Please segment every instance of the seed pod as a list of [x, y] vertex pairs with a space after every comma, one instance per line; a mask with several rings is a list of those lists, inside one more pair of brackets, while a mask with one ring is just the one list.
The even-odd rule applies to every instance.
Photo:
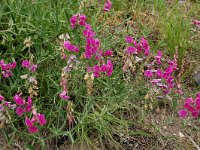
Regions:
[[146, 100], [148, 100], [150, 98], [148, 93], [147, 93], [144, 98]]
[[7, 119], [5, 115], [4, 110], [0, 110], [0, 129], [4, 127], [6, 122], [7, 122]]

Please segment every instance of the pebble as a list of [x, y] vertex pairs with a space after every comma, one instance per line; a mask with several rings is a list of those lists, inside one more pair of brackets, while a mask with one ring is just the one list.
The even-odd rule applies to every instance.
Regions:
[[194, 74], [194, 78], [197, 84], [200, 85], [200, 71], [199, 71]]

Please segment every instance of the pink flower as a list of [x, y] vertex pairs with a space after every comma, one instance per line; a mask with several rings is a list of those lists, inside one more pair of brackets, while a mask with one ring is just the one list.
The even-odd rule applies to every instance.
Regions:
[[5, 111], [3, 104], [0, 104], [0, 110], [1, 112]]
[[10, 69], [12, 69], [16, 68], [16, 64], [18, 63], [14, 62], [10, 64]]
[[149, 56], [150, 52], [150, 46], [149, 48], [144, 50], [146, 51], [144, 52], [145, 56]]
[[36, 71], [37, 67], [37, 65], [35, 64], [30, 64], [32, 63], [28, 60], [23, 60], [22, 63], [22, 67], [29, 69], [29, 71], [34, 72]]
[[66, 49], [70, 49], [71, 44], [70, 41], [64, 41], [64, 48]]
[[8, 78], [8, 77], [12, 76], [12, 72], [10, 70], [6, 70], [2, 72], [2, 74], [4, 78]]
[[16, 94], [13, 98], [17, 105], [24, 105], [25, 103], [25, 101], [19, 96], [21, 95]]
[[28, 118], [26, 116], [25, 122], [26, 126], [31, 127], [33, 126], [33, 122]]
[[37, 127], [33, 126], [29, 126], [28, 128], [28, 132], [31, 133], [35, 133], [39, 131]]
[[78, 15], [73, 15], [70, 19], [71, 28], [73, 28], [71, 29], [75, 28], [76, 24], [78, 21]]
[[194, 111], [193, 110], [192, 115], [194, 118], [198, 118], [200, 112], [198, 111]]
[[35, 64], [33, 64], [32, 66], [31, 64], [30, 71], [34, 73], [34, 71], [35, 73], [37, 69], [37, 65]]
[[103, 55], [104, 56], [111, 56], [113, 54], [112, 50], [108, 50], [104, 52]]
[[44, 114], [39, 114], [39, 112], [36, 116], [36, 117], [38, 121], [41, 126], [45, 125], [47, 122], [45, 118]]
[[31, 112], [32, 106], [32, 105], [27, 104], [25, 107], [25, 112]]
[[5, 60], [0, 60], [0, 67], [2, 70], [3, 71], [10, 71], [10, 70], [15, 68], [16, 66], [16, 62], [14, 62], [6, 64], [4, 61]]
[[195, 25], [200, 26], [200, 21], [198, 20], [193, 20], [192, 24], [193, 23]]
[[65, 41], [64, 44], [64, 48], [71, 52], [77, 52], [75, 53], [79, 52], [79, 48], [76, 46], [72, 44], [68, 41]]
[[96, 72], [100, 72], [101, 68], [100, 70], [100, 66], [96, 65], [93, 67], [93, 70]]
[[107, 68], [108, 66], [107, 75], [109, 78], [112, 74], [113, 70], [113, 65], [111, 61], [112, 60], [107, 60]]
[[82, 21], [86, 21], [86, 16], [83, 14], [84, 15], [80, 15], [79, 19]]
[[99, 76], [100, 78], [100, 73], [98, 72], [93, 72], [94, 77], [98, 78]]
[[150, 78], [154, 75], [153, 74], [151, 70], [146, 70], [144, 73], [144, 75], [148, 78]]
[[4, 98], [0, 93], [0, 101], [3, 101], [4, 99]]
[[110, 0], [107, 0], [104, 6], [104, 10], [105, 12], [110, 10], [112, 6], [112, 4]]
[[157, 69], [156, 74], [158, 77], [162, 77], [163, 74], [161, 70], [159, 69]]
[[29, 60], [23, 60], [22, 63], [22, 67], [27, 68], [29, 68], [31, 66], [31, 62], [30, 64]]
[[103, 72], [107, 72], [108, 68], [107, 65], [103, 64], [100, 68], [101, 71]]
[[65, 90], [63, 90], [59, 95], [61, 99], [66, 100], [68, 100], [70, 98], [67, 94], [67, 91]]
[[173, 72], [173, 66], [168, 66], [168, 67], [163, 74], [163, 78], [165, 79], [169, 78], [169, 77]]
[[161, 52], [159, 49], [158, 54], [155, 58], [158, 65], [162, 64], [161, 63], [162, 51]]
[[32, 106], [32, 101], [31, 97], [28, 97], [27, 105], [25, 107], [25, 112], [31, 112]]
[[194, 106], [193, 108], [194, 104], [194, 100], [191, 98], [187, 98], [184, 103], [184, 108], [188, 110], [190, 112], [194, 112], [195, 110]]
[[85, 26], [86, 22], [86, 16], [84, 15], [80, 15], [79, 20], [80, 18], [79, 25], [81, 26]]
[[27, 104], [32, 105], [32, 100], [30, 96], [28, 98]]
[[127, 53], [131, 55], [132, 54], [137, 52], [137, 49], [135, 47], [129, 46], [127, 49]]
[[140, 45], [144, 51], [145, 56], [148, 56], [150, 53], [150, 47], [148, 41], [144, 38], [142, 37], [140, 41]]
[[179, 116], [179, 117], [184, 118], [186, 118], [188, 114], [189, 113], [185, 110], [183, 109], [178, 112]]
[[20, 116], [22, 116], [24, 112], [23, 108], [21, 107], [17, 107], [16, 110], [16, 114]]
[[91, 38], [95, 36], [95, 32], [94, 32], [90, 29], [85, 29], [83, 32], [83, 36], [88, 37], [86, 38]]
[[134, 41], [132, 37], [131, 36], [127, 36], [125, 39], [126, 42], [129, 43], [133, 43]]

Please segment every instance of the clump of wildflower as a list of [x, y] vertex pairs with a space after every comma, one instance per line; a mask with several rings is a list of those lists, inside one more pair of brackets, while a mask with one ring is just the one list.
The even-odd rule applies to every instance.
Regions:
[[11, 76], [13, 75], [11, 74], [13, 74], [11, 70], [15, 68], [16, 68], [16, 62], [9, 63], [5, 63], [3, 59], [1, 60], [0, 61], [0, 67], [2, 71], [3, 78], [7, 78]]
[[[38, 123], [41, 126], [45, 125], [47, 122], [45, 118], [44, 114], [37, 113], [36, 109], [33, 104], [32, 99], [33, 97], [38, 95], [37, 92], [38, 87], [38, 83], [36, 79], [37, 78], [31, 75], [36, 72], [37, 68], [37, 64], [33, 64], [33, 55], [31, 55], [31, 60], [23, 60], [22, 62], [22, 66], [30, 71], [29, 73], [21, 76], [21, 79], [27, 79], [27, 83], [29, 86], [28, 92], [30, 96], [29, 96], [26, 101], [21, 95], [23, 94], [16, 94], [13, 98], [17, 105], [16, 112], [17, 115], [20, 116], [25, 116], [25, 123], [28, 129], [29, 133], [35, 133], [39, 131], [38, 127]], [[31, 119], [26, 116], [32, 116], [32, 118]], [[27, 115], [28, 114], [30, 115]]]
[[27, 102], [25, 99], [21, 97], [21, 94], [16, 94], [13, 98], [13, 99], [15, 102], [17, 106], [16, 110], [16, 114], [19, 116], [21, 116], [26, 112], [30, 112], [32, 108], [32, 100], [29, 96], [27, 100]]
[[39, 131], [38, 127], [37, 127], [38, 125], [43, 126], [46, 124], [47, 124], [47, 122], [45, 118], [45, 115], [43, 114], [37, 113], [36, 109], [33, 109], [32, 112], [32, 117], [30, 120], [27, 116], [25, 119], [25, 123], [28, 128], [29, 133], [35, 133]]
[[110, 0], [106, 0], [106, 3], [104, 5], [104, 10], [105, 12], [110, 10], [112, 6], [112, 2]]
[[[105, 60], [104, 61], [104, 57], [108, 57], [113, 55], [112, 50], [108, 50], [104, 51], [101, 49], [101, 43], [99, 39], [95, 38], [95, 33], [92, 28], [91, 25], [86, 22], [86, 16], [84, 15], [77, 14], [71, 17], [73, 18], [70, 19], [71, 27], [74, 28], [76, 24], [79, 24], [80, 26], [84, 26], [85, 28], [83, 31], [83, 36], [86, 38], [85, 47], [84, 57], [87, 59], [94, 59], [96, 60], [98, 64], [94, 65], [93, 67], [90, 67], [94, 75], [94, 77], [100, 77], [100, 73], [103, 72], [105, 72], [107, 76], [111, 76], [111, 75], [113, 71], [113, 66], [111, 61], [109, 60], [107, 60], [107, 64], [104, 64]], [[65, 41], [64, 46], [67, 49], [74, 52], [74, 50], [76, 46], [72, 46], [72, 45], [69, 41]], [[101, 65], [99, 65], [100, 62]], [[84, 23], [81, 23], [82, 22]]]
[[189, 98], [185, 99], [183, 107], [184, 107], [183, 109], [178, 112], [178, 113], [181, 118], [185, 118], [190, 114], [191, 114], [193, 118], [198, 118], [200, 113], [200, 92], [199, 92], [196, 97], [195, 99], [191, 98]]
[[28, 128], [28, 130], [30, 133], [34, 133], [39, 131], [37, 126], [33, 124], [38, 123], [39, 123], [40, 126], [42, 126], [46, 124], [47, 122], [45, 118], [44, 114], [37, 113], [35, 108], [34, 108], [32, 100], [30, 96], [29, 96], [26, 101], [22, 96], [21, 97], [22, 93], [18, 94], [16, 94], [13, 98], [13, 99], [15, 102], [17, 106], [16, 109], [16, 114], [21, 117], [24, 115], [27, 116], [27, 114], [28, 112], [30, 117], [30, 113], [32, 115], [32, 119], [30, 119], [26, 117], [25, 116], [25, 123]]
[[[174, 60], [171, 61], [170, 59], [168, 62], [168, 66], [164, 69], [163, 70], [161, 64], [162, 64], [161, 60], [162, 56], [162, 53], [159, 49], [157, 56], [156, 56], [154, 61], [146, 66], [149, 68], [144, 72], [144, 75], [149, 79], [153, 86], [154, 87], [162, 91], [164, 95], [168, 94], [170, 93], [173, 88], [174, 90], [175, 85], [174, 81], [173, 72], [177, 70], [178, 69], [177, 64], [177, 60], [175, 55]], [[155, 63], [156, 61], [157, 65]]]

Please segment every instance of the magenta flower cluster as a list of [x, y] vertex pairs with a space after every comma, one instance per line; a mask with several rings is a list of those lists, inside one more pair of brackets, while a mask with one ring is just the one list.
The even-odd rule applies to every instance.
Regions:
[[34, 124], [39, 123], [40, 127], [41, 126], [45, 125], [47, 122], [45, 118], [44, 114], [37, 113], [35, 107], [34, 109], [31, 97], [28, 97], [26, 101], [25, 99], [21, 97], [21, 94], [16, 94], [13, 98], [13, 99], [15, 102], [17, 106], [16, 109], [16, 114], [19, 116], [21, 116], [25, 114], [25, 116], [27, 116], [26, 114], [28, 113], [33, 116], [32, 117], [30, 120], [28, 117], [24, 117], [27, 119], [25, 119], [25, 123], [28, 128], [28, 130], [30, 133], [34, 133], [39, 131], [37, 126]]
[[130, 55], [134, 54], [138, 54], [137, 55], [141, 53], [143, 53], [146, 57], [149, 56], [150, 52], [150, 47], [148, 42], [143, 36], [137, 44], [137, 41], [132, 38], [131, 36], [127, 36], [125, 39], [126, 42], [132, 45], [130, 46], [128, 46], [125, 51], [126, 52]]
[[77, 14], [73, 15], [70, 19], [71, 27], [73, 30], [75, 28], [77, 24], [81, 26], [85, 26], [86, 22], [86, 16], [84, 15]]
[[[86, 16], [84, 15], [76, 14], [75, 16], [74, 14], [70, 20], [71, 27], [74, 28], [77, 24], [86, 28], [83, 31], [83, 35], [86, 39], [84, 57], [88, 59], [94, 59], [98, 62], [102, 64], [101, 66], [99, 65], [95, 65], [92, 67], [87, 67], [90, 68], [89, 71], [92, 71], [95, 77], [100, 77], [100, 72], [105, 72], [107, 76], [111, 76], [111, 75], [113, 71], [113, 65], [111, 61], [112, 60], [107, 60], [107, 64], [103, 63], [104, 61], [104, 57], [108, 57], [112, 55], [112, 50], [108, 50], [104, 51], [101, 49], [101, 43], [99, 39], [95, 38], [95, 33], [92, 28], [91, 25], [86, 22]], [[67, 42], [64, 42], [64, 47], [68, 50], [70, 51], [74, 51], [74, 48], [73, 48], [70, 50], [69, 49], [70, 46], [72, 47], [76, 47], [78, 46], [70, 45], [69, 41], [65, 41]]]
[[88, 67], [87, 70], [89, 72], [93, 72], [95, 78], [96, 76], [96, 78], [100, 77], [101, 72], [102, 73], [106, 73], [106, 74], [109, 78], [112, 74], [113, 70], [113, 65], [111, 61], [109, 60], [107, 60], [107, 64], [103, 64], [102, 66], [96, 65], [93, 67]]
[[29, 112], [31, 111], [32, 107], [32, 100], [29, 96], [26, 102], [25, 99], [21, 98], [21, 94], [16, 94], [13, 98], [17, 106], [16, 109], [16, 113], [18, 116], [22, 116], [24, 113]]
[[2, 71], [3, 78], [7, 78], [11, 76], [12, 76], [12, 71], [10, 71], [16, 67], [16, 62], [9, 63], [5, 63], [3, 59], [1, 60], [0, 61], [0, 67]]
[[22, 67], [26, 68], [27, 69], [32, 72], [36, 72], [37, 68], [37, 65], [32, 63], [28, 60], [23, 60], [22, 63]]
[[144, 72], [144, 75], [149, 79], [152, 84], [152, 85], [157, 87], [162, 91], [164, 95], [169, 94], [175, 86], [173, 73], [178, 69], [177, 64], [177, 59], [175, 55], [174, 60], [171, 61], [170, 59], [168, 62], [168, 66], [164, 69], [162, 69], [162, 63], [161, 59], [162, 57], [162, 53], [159, 49], [157, 56], [156, 56], [154, 61], [146, 66], [149, 68]]
[[183, 107], [185, 108], [181, 110], [178, 112], [178, 113], [181, 118], [185, 118], [190, 114], [193, 116], [191, 117], [197, 118], [198, 118], [198, 117], [200, 113], [200, 93], [198, 93], [195, 99], [191, 98], [189, 98], [185, 99]]
[[79, 48], [75, 45], [71, 44], [70, 41], [65, 41], [64, 44], [64, 48], [69, 51], [71, 52], [75, 52], [78, 53], [79, 52]]
[[45, 118], [45, 115], [43, 114], [37, 113], [36, 110], [33, 110], [32, 113], [33, 115], [31, 119], [30, 119], [26, 117], [25, 122], [26, 126], [28, 127], [28, 131], [31, 133], [35, 133], [39, 131], [38, 126], [37, 128], [36, 123], [39, 123], [40, 126], [45, 126], [43, 125], [47, 124], [47, 122]]
[[104, 10], [105, 12], [110, 10], [112, 6], [112, 4], [110, 0], [106, 0], [106, 3], [104, 5]]

